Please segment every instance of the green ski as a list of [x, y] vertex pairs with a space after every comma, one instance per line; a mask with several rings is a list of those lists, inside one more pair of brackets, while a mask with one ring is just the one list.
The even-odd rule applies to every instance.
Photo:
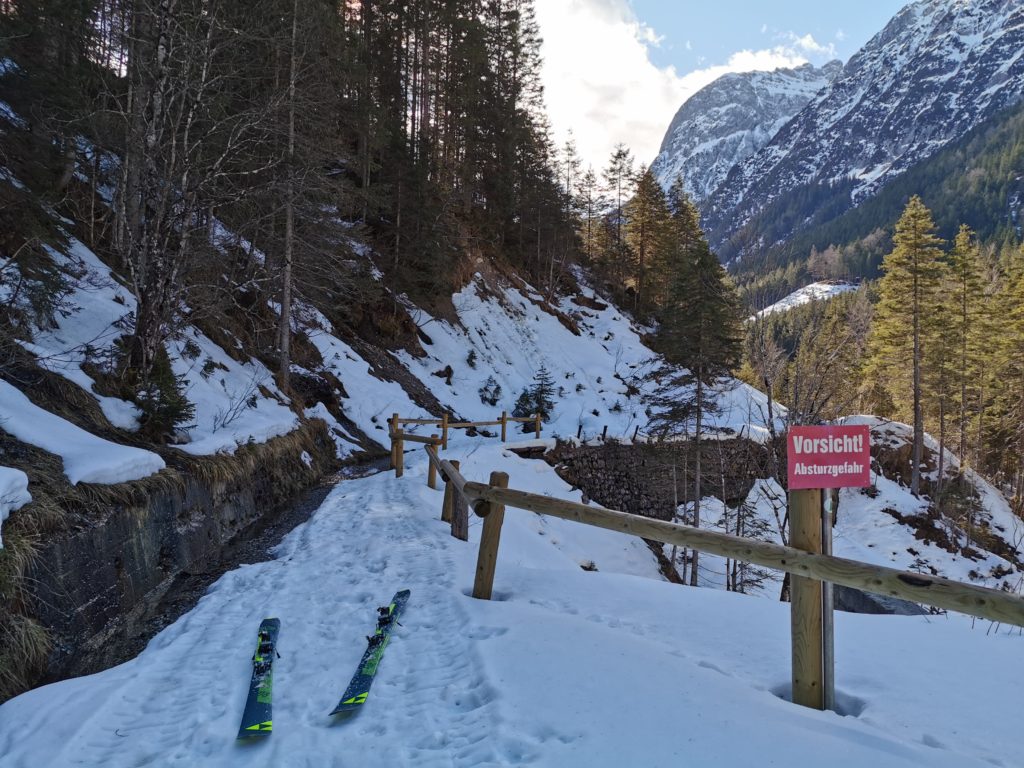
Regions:
[[253, 673], [237, 739], [243, 739], [253, 736], [269, 734], [272, 730], [272, 711], [273, 665], [274, 659], [279, 656], [276, 646], [280, 630], [280, 621], [277, 617], [263, 620], [259, 628], [257, 648], [253, 656]]
[[395, 594], [390, 604], [378, 609], [378, 623], [375, 633], [367, 638], [368, 646], [360, 662], [358, 669], [331, 715], [358, 710], [365, 703], [385, 649], [389, 641], [391, 633], [405, 607], [410, 595], [410, 590], [402, 590]]

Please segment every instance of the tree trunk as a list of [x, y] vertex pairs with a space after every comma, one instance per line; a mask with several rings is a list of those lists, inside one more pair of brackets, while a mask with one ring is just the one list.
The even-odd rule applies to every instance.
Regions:
[[285, 231], [282, 276], [279, 336], [279, 385], [283, 391], [288, 389], [291, 362], [290, 355], [292, 300], [292, 277], [294, 250], [294, 202], [295, 192], [294, 167], [296, 132], [295, 127], [295, 106], [297, 71], [297, 36], [298, 0], [293, 0], [293, 14], [291, 36], [290, 68], [288, 90], [288, 145], [287, 149]]
[[920, 494], [920, 469], [923, 456], [923, 415], [921, 377], [920, 303], [920, 280], [916, 269], [914, 273], [913, 298], [913, 409], [914, 413], [911, 487], [911, 491], [915, 496]]
[[[695, 528], [700, 528], [700, 507], [702, 495], [702, 467], [701, 462], [702, 456], [701, 447], [703, 404], [703, 371], [699, 368], [697, 377], [696, 406], [695, 439], [696, 444], [694, 513], [693, 524]], [[690, 578], [690, 586], [698, 587], [698, 576], [699, 552], [694, 549], [693, 554]]]

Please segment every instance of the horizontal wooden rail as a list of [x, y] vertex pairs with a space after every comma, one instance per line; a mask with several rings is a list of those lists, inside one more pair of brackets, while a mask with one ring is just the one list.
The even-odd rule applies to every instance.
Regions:
[[418, 443], [424, 443], [423, 438], [418, 438], [402, 430], [402, 425], [427, 425], [440, 427], [441, 431], [439, 443], [443, 451], [448, 449], [449, 429], [470, 429], [482, 427], [501, 427], [501, 441], [506, 443], [508, 423], [533, 423], [535, 435], [539, 440], [541, 433], [542, 420], [540, 414], [524, 417], [509, 417], [507, 411], [503, 411], [499, 419], [491, 421], [482, 421], [450, 422], [447, 412], [439, 419], [426, 419], [402, 418], [395, 412], [388, 421], [390, 429], [389, 434], [392, 441], [391, 463], [397, 474], [401, 476], [399, 453], [404, 449], [403, 441]]
[[450, 462], [439, 457], [436, 451], [428, 448], [427, 453], [430, 462], [435, 466], [436, 470], [441, 476], [444, 481], [453, 483], [459, 492], [463, 493], [467, 482], [460, 472], [459, 469]]
[[1005, 592], [935, 577], [878, 566], [826, 555], [814, 554], [793, 548], [562, 500], [512, 489], [500, 488], [463, 480], [461, 490], [475, 510], [485, 511], [495, 504], [518, 508], [675, 545], [682, 546], [868, 592], [897, 597], [998, 622], [1024, 627], [1024, 598]]
[[441, 439], [435, 436], [425, 437], [399, 431], [399, 432], [389, 434], [390, 439], [394, 441], [408, 442], [427, 445], [441, 445]]

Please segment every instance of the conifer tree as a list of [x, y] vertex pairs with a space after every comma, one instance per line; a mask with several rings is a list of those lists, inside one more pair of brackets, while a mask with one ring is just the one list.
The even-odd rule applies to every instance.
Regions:
[[624, 205], [631, 195], [634, 177], [634, 162], [630, 149], [620, 142], [615, 148], [604, 174], [606, 189], [612, 205], [610, 216], [613, 237], [608, 257], [609, 272], [621, 287], [627, 261], [626, 249], [623, 230], [624, 220]]
[[[881, 298], [877, 308], [871, 339], [870, 374], [888, 390], [894, 401], [912, 414], [913, 437], [911, 492], [919, 494], [924, 442], [924, 411], [922, 373], [925, 352], [924, 345], [927, 319], [935, 304], [942, 268], [942, 240], [935, 235], [935, 226], [930, 212], [919, 196], [913, 196], [896, 226], [893, 251], [884, 258], [882, 267], [884, 274], [880, 287]], [[907, 370], [906, 361], [910, 361], [911, 381], [907, 382], [903, 372]]]
[[[692, 433], [696, 444], [694, 475], [694, 525], [699, 528], [702, 491], [701, 443], [706, 415], [715, 412], [715, 385], [739, 365], [742, 339], [739, 303], [735, 289], [723, 268], [705, 241], [701, 241], [692, 259], [680, 260], [664, 307], [655, 345], [670, 366], [653, 374], [658, 383], [655, 401], [657, 411], [652, 419], [652, 427], [663, 437]], [[691, 584], [697, 586], [698, 554], [694, 551]]]
[[580, 220], [578, 234], [581, 244], [581, 252], [589, 266], [594, 267], [605, 260], [603, 256], [608, 246], [607, 227], [603, 215], [607, 207], [607, 201], [602, 192], [593, 168], [589, 168], [580, 181], [578, 205]]
[[1024, 252], [1021, 252], [1018, 263], [1011, 266], [996, 301], [999, 312], [999, 332], [992, 341], [992, 366], [993, 370], [992, 417], [985, 439], [993, 458], [990, 468], [1011, 489], [1018, 513], [1024, 503], [1024, 268]]
[[634, 195], [623, 208], [624, 220], [624, 237], [627, 250], [632, 258], [631, 269], [634, 286], [634, 312], [641, 312], [646, 308], [648, 275], [653, 264], [663, 260], [663, 254], [669, 245], [671, 217], [662, 188], [649, 168], [643, 166], [639, 172]]
[[971, 405], [977, 398], [977, 379], [980, 373], [979, 335], [982, 325], [981, 314], [986, 303], [983, 292], [980, 252], [973, 231], [964, 224], [959, 230], [949, 260], [950, 267], [948, 295], [952, 305], [951, 330], [951, 339], [956, 355], [956, 376], [958, 381], [957, 422], [959, 432], [958, 452], [962, 461], [967, 461], [967, 439]]

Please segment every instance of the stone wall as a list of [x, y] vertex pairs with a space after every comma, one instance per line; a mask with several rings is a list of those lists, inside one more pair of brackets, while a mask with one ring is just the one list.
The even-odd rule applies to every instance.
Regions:
[[[673, 466], [679, 504], [692, 500], [696, 453], [694, 444], [689, 442], [624, 444], [609, 442], [596, 445], [561, 443], [545, 456], [562, 478], [605, 507], [661, 519], [670, 519], [673, 509]], [[742, 502], [749, 493], [756, 478], [768, 476], [768, 452], [766, 447], [745, 438], [704, 442], [701, 453], [702, 475], [702, 495], [722, 498], [732, 506]]]
[[80, 525], [50, 537], [40, 548], [29, 577], [32, 614], [48, 631], [55, 644], [45, 679], [52, 680], [99, 669], [121, 660], [108, 645], [130, 645], [138, 634], [154, 631], [148, 615], [177, 577], [216, 567], [226, 546], [248, 536], [269, 518], [323, 478], [336, 465], [334, 446], [322, 422], [313, 420], [296, 432], [261, 445], [243, 446], [235, 456], [208, 457], [165, 470], [167, 481], [140, 489], [126, 488], [123, 502], [80, 511]]

